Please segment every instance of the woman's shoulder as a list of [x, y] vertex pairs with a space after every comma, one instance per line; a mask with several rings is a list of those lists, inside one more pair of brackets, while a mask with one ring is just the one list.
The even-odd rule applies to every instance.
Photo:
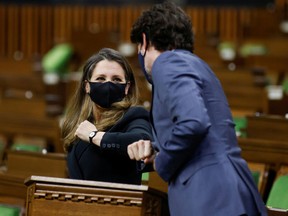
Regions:
[[142, 106], [133, 106], [129, 108], [124, 115], [124, 118], [146, 118], [148, 117], [149, 119], [149, 111], [145, 108]]
[[133, 122], [138, 122], [139, 124], [140, 120], [142, 125], [145, 121], [148, 124], [150, 124], [150, 117], [149, 113], [144, 107], [140, 106], [133, 106], [128, 109], [127, 110], [124, 115], [110, 130], [117, 130], [120, 128], [121, 128], [125, 127]]

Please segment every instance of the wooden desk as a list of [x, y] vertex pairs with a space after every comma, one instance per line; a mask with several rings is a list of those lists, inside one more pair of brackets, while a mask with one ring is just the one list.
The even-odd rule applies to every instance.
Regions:
[[16, 206], [21, 208], [24, 209], [25, 207], [26, 192], [27, 190], [25, 186], [24, 181], [25, 179], [18, 176], [9, 175], [5, 173], [0, 173], [0, 203], [3, 204]]
[[267, 208], [268, 212], [268, 216], [288, 216], [288, 210], [281, 209], [269, 208], [270, 207]]
[[32, 152], [20, 151], [7, 151], [7, 159], [6, 163], [7, 169], [7, 173], [14, 176], [18, 176], [23, 178], [23, 186], [24, 184], [24, 180], [32, 175], [42, 175], [54, 177], [59, 177], [64, 178], [68, 177], [66, 165], [66, 154], [62, 153], [49, 153], [45, 154]]
[[23, 177], [15, 176], [3, 173], [0, 173], [0, 196], [13, 197], [17, 198], [22, 199], [24, 200], [26, 197], [26, 189], [24, 184], [24, 180], [25, 180]]
[[[64, 152], [63, 146], [61, 140], [60, 132], [59, 119], [57, 118], [42, 117], [34, 118], [23, 116], [20, 119], [19, 116], [9, 116], [6, 114], [0, 113], [0, 133], [11, 139], [16, 135], [24, 135], [42, 137], [46, 138], [48, 141], [48, 145], [52, 147], [52, 151], [60, 153]], [[10, 144], [12, 143], [8, 143], [8, 145]]]
[[247, 126], [246, 130], [248, 139], [249, 138], [251, 138], [267, 140], [288, 142], [288, 119], [284, 118], [283, 116], [273, 115], [259, 115], [261, 116], [249, 115], [251, 116], [246, 116], [247, 120]]
[[273, 140], [258, 139], [248, 138], [239, 138], [238, 140], [239, 144], [242, 149], [242, 155], [247, 161], [264, 163], [269, 164], [277, 165], [284, 164], [288, 164], [288, 142], [277, 141]]
[[99, 215], [104, 216], [114, 215], [121, 216], [141, 216], [153, 216], [168, 216], [167, 194], [161, 192], [144, 185], [134, 185], [88, 181], [59, 178], [55, 178], [39, 176], [32, 176], [24, 182], [27, 186], [26, 213], [27, 216], [35, 216], [39, 215], [44, 216], [51, 216], [56, 215], [58, 216], [65, 215], [74, 216], [72, 215], [91, 216], [95, 216]]

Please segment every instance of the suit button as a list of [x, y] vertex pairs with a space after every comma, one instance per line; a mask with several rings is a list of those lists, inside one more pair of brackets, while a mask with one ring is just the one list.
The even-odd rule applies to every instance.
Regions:
[[101, 147], [106, 148], [106, 144], [105, 143], [101, 145], [103, 146]]
[[112, 147], [113, 148], [115, 148], [115, 144], [113, 142]]
[[107, 147], [110, 148], [111, 148], [111, 144], [107, 144]]
[[120, 148], [120, 144], [116, 144], [116, 148], [120, 149], [118, 148]]

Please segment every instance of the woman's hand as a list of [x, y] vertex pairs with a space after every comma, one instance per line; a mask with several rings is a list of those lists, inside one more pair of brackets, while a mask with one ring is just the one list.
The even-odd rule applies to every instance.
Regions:
[[80, 124], [76, 130], [75, 135], [76, 136], [82, 140], [88, 142], [89, 142], [89, 134], [93, 131], [97, 131], [97, 130], [96, 126], [87, 120], [86, 120], [81, 123]]

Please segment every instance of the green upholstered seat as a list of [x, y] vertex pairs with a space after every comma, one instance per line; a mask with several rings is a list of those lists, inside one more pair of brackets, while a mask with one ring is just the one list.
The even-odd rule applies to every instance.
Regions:
[[25, 151], [36, 152], [42, 152], [43, 148], [40, 146], [34, 145], [23, 143], [14, 143], [11, 148], [13, 150]]
[[233, 117], [233, 120], [235, 124], [235, 129], [237, 136], [244, 137], [246, 137], [246, 133], [245, 130], [247, 126], [247, 121], [246, 117]]
[[256, 185], [258, 186], [260, 178], [261, 173], [258, 171], [252, 171], [254, 170], [251, 171], [253, 179]]
[[145, 172], [147, 173], [142, 173], [142, 181], [148, 181], [149, 179], [149, 172]]
[[269, 194], [268, 199], [266, 205], [269, 207], [277, 208], [282, 209], [288, 209], [288, 175], [284, 175], [278, 177], [273, 184], [273, 185]]
[[21, 211], [19, 207], [10, 206], [6, 205], [0, 205], [0, 216], [20, 216]]

